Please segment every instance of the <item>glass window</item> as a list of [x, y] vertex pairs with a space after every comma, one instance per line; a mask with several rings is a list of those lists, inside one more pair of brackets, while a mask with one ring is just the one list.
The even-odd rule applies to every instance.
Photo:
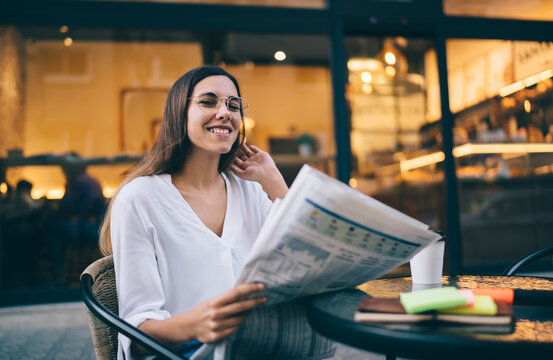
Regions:
[[[143, 156], [157, 138], [166, 96], [173, 83], [188, 70], [206, 63], [219, 64], [236, 77], [251, 108], [245, 123], [248, 142], [272, 153], [289, 184], [305, 162], [334, 175], [334, 140], [327, 37], [322, 36], [260, 35], [240, 33], [197, 33], [182, 31], [118, 30], [105, 29], [24, 27], [2, 27], [0, 31], [0, 73], [11, 91], [0, 91], [0, 102], [7, 105], [0, 108], [0, 218], [5, 226], [1, 227], [0, 238], [3, 245], [2, 288], [42, 286], [77, 286], [80, 273], [99, 254], [97, 248], [98, 231], [107, 199], [111, 197], [126, 171]], [[79, 183], [87, 189], [87, 201], [74, 201], [69, 190], [72, 183]]]
[[536, 20], [549, 21], [553, 20], [553, 3], [548, 0], [517, 1], [513, 0], [466, 0], [462, 1], [454, 0], [443, 0], [444, 11], [447, 15], [480, 17], [495, 18], [505, 18], [525, 20]]
[[553, 218], [542, 215], [553, 212], [553, 202], [543, 202], [553, 190], [553, 102], [553, 43], [488, 40], [448, 40], [447, 51], [451, 109], [454, 114], [454, 147], [459, 183], [463, 258], [466, 265], [482, 268], [486, 265], [492, 271], [500, 271], [509, 263], [534, 250], [551, 244], [549, 232], [553, 227]]
[[351, 143], [353, 158], [353, 169], [350, 182], [351, 186], [437, 229], [445, 229], [441, 137], [439, 89], [435, 54], [432, 41], [424, 39], [347, 37], [346, 44], [348, 75], [347, 94], [351, 117]]

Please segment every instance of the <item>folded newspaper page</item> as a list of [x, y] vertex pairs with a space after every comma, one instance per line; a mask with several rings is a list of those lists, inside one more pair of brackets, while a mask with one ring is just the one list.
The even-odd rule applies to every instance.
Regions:
[[333, 356], [332, 344], [313, 332], [307, 323], [302, 307], [302, 296], [354, 287], [379, 277], [408, 261], [426, 246], [440, 239], [440, 235], [430, 230], [427, 225], [400, 212], [305, 164], [292, 185], [285, 198], [274, 206], [263, 226], [237, 283], [261, 282], [266, 285], [267, 303], [250, 314], [237, 333], [219, 345], [203, 346], [192, 359], [240, 359], [252, 358], [297, 359], [320, 359]]

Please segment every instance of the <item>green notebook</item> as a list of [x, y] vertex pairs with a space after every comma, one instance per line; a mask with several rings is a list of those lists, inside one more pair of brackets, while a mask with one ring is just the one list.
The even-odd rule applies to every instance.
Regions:
[[475, 301], [473, 306], [464, 306], [438, 310], [439, 313], [448, 314], [473, 315], [488, 315], [492, 316], [497, 314], [498, 308], [496, 304], [491, 296], [483, 295], [475, 295]]
[[435, 288], [400, 294], [400, 300], [406, 312], [410, 314], [459, 306], [466, 305], [466, 300], [455, 287], [445, 287], [441, 288]]

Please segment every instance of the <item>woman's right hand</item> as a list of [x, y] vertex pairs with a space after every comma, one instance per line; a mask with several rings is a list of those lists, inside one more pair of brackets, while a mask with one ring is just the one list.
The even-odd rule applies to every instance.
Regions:
[[229, 336], [237, 331], [239, 326], [244, 321], [248, 311], [259, 305], [263, 304], [268, 300], [264, 297], [258, 297], [241, 300], [244, 296], [254, 294], [264, 289], [264, 285], [259, 283], [247, 283], [238, 285], [219, 296], [204, 301], [190, 311], [186, 313], [189, 318], [186, 322], [190, 324], [195, 339], [205, 343], [217, 342]]
[[[238, 285], [219, 296], [205, 300], [191, 310], [172, 316], [164, 320], [146, 320], [137, 327], [149, 334], [169, 347], [174, 347], [195, 339], [205, 343], [217, 342], [229, 336], [237, 331], [240, 324], [244, 321], [248, 311], [268, 300], [264, 297], [257, 297], [241, 300], [244, 296], [253, 295], [265, 289], [264, 284], [256, 283], [247, 283]], [[134, 349], [143, 354], [149, 353], [138, 344], [133, 343]]]
[[255, 181], [261, 184], [262, 187], [272, 201], [278, 198], [283, 199], [289, 189], [282, 175], [278, 169], [270, 155], [266, 152], [252, 145], [242, 144], [230, 168], [233, 173], [244, 180]]

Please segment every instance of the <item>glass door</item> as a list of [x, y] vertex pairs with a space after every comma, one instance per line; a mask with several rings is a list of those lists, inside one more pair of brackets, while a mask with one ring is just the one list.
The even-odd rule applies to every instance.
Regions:
[[348, 75], [346, 92], [349, 108], [351, 130], [350, 134], [353, 166], [349, 182], [351, 186], [437, 229], [445, 229], [444, 194], [442, 164], [444, 157], [441, 147], [440, 102], [436, 55], [433, 42], [428, 39], [396, 37], [345, 37]]

